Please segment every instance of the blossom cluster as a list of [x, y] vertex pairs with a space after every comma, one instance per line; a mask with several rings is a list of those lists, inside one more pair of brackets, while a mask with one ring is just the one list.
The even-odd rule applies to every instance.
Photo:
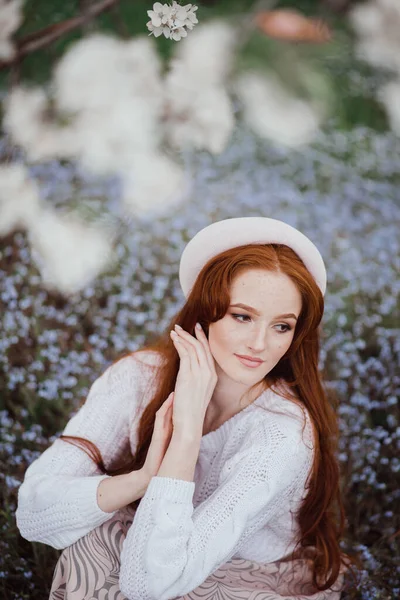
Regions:
[[56, 211], [53, 207], [42, 200], [39, 187], [22, 164], [0, 165], [0, 237], [16, 229], [25, 229], [28, 235], [32, 256], [41, 275], [43, 284], [51, 289], [55, 289], [64, 294], [72, 294], [82, 289], [95, 277], [111, 263], [114, 232], [109, 223], [89, 224], [88, 219], [79, 218], [71, 211]]
[[149, 31], [156, 37], [163, 35], [168, 38], [178, 41], [187, 36], [187, 31], [192, 30], [194, 25], [199, 22], [195, 13], [198, 8], [196, 5], [188, 4], [183, 6], [174, 0], [172, 5], [156, 2], [153, 6], [153, 10], [147, 10], [150, 20], [147, 24]]
[[[237, 28], [224, 20], [215, 20], [199, 26], [176, 50], [164, 72], [154, 41], [145, 36], [123, 41], [100, 33], [90, 35], [71, 45], [56, 66], [49, 88], [15, 86], [6, 97], [3, 125], [12, 142], [22, 148], [31, 164], [55, 158], [79, 161], [82, 166], [94, 174], [120, 176], [123, 189], [122, 201], [128, 215], [155, 214], [177, 205], [190, 197], [190, 178], [184, 173], [180, 152], [192, 148], [218, 154], [226, 148], [236, 126], [236, 113], [240, 111], [247, 124], [259, 135], [279, 144], [294, 146], [310, 142], [317, 133], [324, 113], [310, 101], [295, 98], [268, 73], [259, 72], [235, 74], [237, 46]], [[152, 15], [155, 23], [165, 20], [168, 13]]]
[[[118, 177], [122, 190], [121, 200], [127, 219], [142, 215], [157, 215], [190, 197], [190, 178], [175, 151], [193, 147], [219, 153], [226, 147], [235, 125], [233, 105], [227, 89], [227, 79], [231, 72], [235, 45], [235, 29], [221, 21], [200, 27], [178, 48], [166, 74], [162, 74], [160, 61], [153, 41], [144, 36], [126, 41], [99, 34], [91, 35], [71, 46], [56, 66], [53, 77], [51, 99], [45, 89], [16, 86], [6, 98], [3, 124], [12, 141], [23, 149], [31, 166], [55, 157], [75, 161], [92, 174]], [[110, 263], [113, 234], [111, 230], [105, 236], [100, 229], [83, 227], [76, 219], [54, 214], [45, 203], [39, 201], [39, 195], [26, 170], [8, 165], [0, 169], [0, 234], [6, 235], [19, 227], [27, 230], [39, 271], [48, 285], [56, 285], [62, 293], [73, 293], [88, 284], [90, 275], [94, 277]], [[51, 229], [60, 239], [57, 249], [77, 257], [76, 267], [73, 259], [67, 269], [56, 269], [57, 253], [51, 253], [52, 241], [46, 246], [42, 240], [43, 224], [52, 221]], [[52, 117], [48, 108], [52, 100]]]

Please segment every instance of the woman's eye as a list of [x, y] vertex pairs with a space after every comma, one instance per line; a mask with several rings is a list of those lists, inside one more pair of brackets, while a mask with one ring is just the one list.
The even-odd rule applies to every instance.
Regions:
[[[247, 322], [249, 321], [240, 320], [243, 319], [251, 319], [251, 317], [247, 315], [241, 314], [231, 314], [232, 317], [236, 320], [242, 323]], [[287, 332], [291, 330], [290, 326], [286, 324], [278, 324], [277, 327], [281, 327], [285, 329], [278, 331], [278, 333], [282, 334]]]
[[247, 315], [239, 314], [232, 314], [232, 317], [240, 322], [246, 322], [239, 319], [242, 317], [246, 319], [250, 319], [251, 318]]

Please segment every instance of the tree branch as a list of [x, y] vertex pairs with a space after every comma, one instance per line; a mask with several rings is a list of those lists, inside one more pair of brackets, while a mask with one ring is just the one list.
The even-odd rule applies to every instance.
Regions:
[[95, 4], [87, 7], [85, 14], [51, 25], [31, 34], [27, 35], [16, 43], [17, 51], [13, 58], [5, 61], [0, 61], [0, 69], [4, 69], [9, 67], [28, 54], [44, 47], [50, 44], [58, 38], [75, 29], [82, 26], [87, 22], [88, 18], [92, 19], [107, 10], [118, 4], [119, 0], [102, 0]]

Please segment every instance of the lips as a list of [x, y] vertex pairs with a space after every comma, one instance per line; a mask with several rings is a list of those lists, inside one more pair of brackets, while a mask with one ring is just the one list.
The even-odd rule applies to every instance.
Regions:
[[255, 368], [259, 366], [264, 362], [258, 359], [252, 359], [242, 356], [236, 354], [235, 356], [237, 357], [242, 364], [251, 368]]

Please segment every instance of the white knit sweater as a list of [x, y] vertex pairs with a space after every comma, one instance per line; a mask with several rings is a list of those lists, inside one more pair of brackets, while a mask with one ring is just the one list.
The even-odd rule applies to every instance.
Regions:
[[[157, 476], [152, 478], [128, 531], [121, 554], [120, 589], [130, 600], [167, 600], [185, 595], [204, 582], [207, 577], [232, 557], [269, 563], [287, 555], [294, 547], [299, 535], [296, 512], [306, 494], [305, 483], [312, 464], [314, 446], [309, 415], [293, 403], [268, 389], [253, 403], [202, 438], [193, 482]], [[42, 542], [58, 549], [67, 547], [114, 515], [101, 510], [97, 503], [97, 487], [104, 477], [83, 450], [57, 439], [27, 470], [18, 494], [17, 525], [23, 537], [30, 541]], [[137, 447], [137, 423], [154, 389], [157, 359], [156, 353], [143, 352], [138, 355], [125, 357], [107, 369], [93, 384], [85, 403], [69, 421], [63, 433], [84, 437], [94, 442], [100, 450], [106, 467], [114, 466]]]

